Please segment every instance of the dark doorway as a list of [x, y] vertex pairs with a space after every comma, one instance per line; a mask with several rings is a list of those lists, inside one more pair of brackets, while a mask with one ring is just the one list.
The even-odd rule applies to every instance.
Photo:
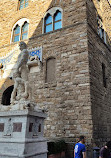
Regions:
[[4, 105], [10, 105], [11, 94], [13, 90], [14, 86], [13, 85], [9, 87], [3, 92], [2, 98], [2, 102], [0, 102]]

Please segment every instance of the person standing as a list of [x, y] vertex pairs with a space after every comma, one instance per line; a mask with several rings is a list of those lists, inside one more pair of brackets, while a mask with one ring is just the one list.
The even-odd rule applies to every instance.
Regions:
[[80, 136], [79, 138], [79, 142], [75, 145], [74, 152], [74, 158], [86, 158], [86, 149], [84, 143], [85, 145], [85, 136]]
[[99, 158], [111, 158], [110, 152], [111, 148], [111, 141], [108, 141], [105, 146], [100, 149]]

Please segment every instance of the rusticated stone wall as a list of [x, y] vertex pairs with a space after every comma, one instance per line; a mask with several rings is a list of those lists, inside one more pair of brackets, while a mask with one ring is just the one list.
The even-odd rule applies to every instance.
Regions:
[[[108, 10], [110, 6], [109, 5], [107, 1], [106, 0], [103, 6], [103, 2], [104, 1], [99, 2], [96, 4], [88, 0], [87, 2], [87, 6], [88, 28], [87, 27], [88, 33], [88, 46], [89, 62], [90, 82], [90, 90], [92, 114], [93, 128], [93, 143], [99, 146], [99, 147], [103, 145], [106, 141], [110, 140], [111, 136], [111, 114], [110, 116], [111, 110], [111, 74], [111, 48], [107, 45], [104, 43], [103, 39], [101, 39], [97, 33], [97, 26], [96, 22], [97, 16], [97, 12], [98, 10], [98, 14], [102, 15], [104, 24], [105, 25], [107, 29], [110, 25], [110, 20], [108, 20], [111, 14], [111, 11]], [[104, 85], [103, 77], [102, 64], [106, 65], [105, 66], [105, 72], [106, 88]], [[99, 9], [94, 6], [97, 6], [101, 4], [103, 7], [102, 8], [104, 12], [104, 16], [101, 11], [100, 13], [101, 5]], [[109, 39], [111, 30], [110, 28], [107, 32]], [[105, 16], [107, 15], [109, 11], [109, 17]], [[108, 8], [105, 12], [104, 8]], [[89, 15], [90, 13], [91, 17], [90, 19]]]
[[[111, 131], [111, 114], [110, 116], [111, 110], [111, 106], [110, 101], [111, 103], [111, 96], [110, 98], [111, 92], [111, 75], [110, 77], [111, 71], [111, 62], [110, 64], [111, 58], [111, 52], [101, 40], [96, 33], [95, 35], [93, 30], [89, 27], [88, 26], [89, 42], [88, 48], [89, 56], [90, 75], [91, 99], [92, 106], [93, 126], [93, 135], [95, 143], [100, 146], [101, 145], [107, 141], [110, 140], [111, 136], [110, 129]], [[106, 83], [107, 87], [105, 89], [103, 82], [102, 63], [104, 64], [106, 68], [105, 67], [106, 79]], [[89, 35], [93, 33], [93, 37]], [[95, 40], [95, 42], [91, 39], [94, 38]]]
[[[86, 24], [81, 25], [78, 24], [75, 26], [58, 31], [56, 33], [48, 34], [42, 37], [38, 38], [38, 44], [42, 42], [43, 48], [43, 69], [39, 73], [30, 74], [30, 85], [32, 85], [32, 95], [34, 100], [42, 107], [46, 107], [50, 111], [49, 114], [47, 124], [47, 137], [65, 137], [72, 138], [76, 137], [81, 133], [87, 134], [91, 135], [91, 126], [89, 130], [89, 126], [91, 125], [91, 119], [90, 98], [89, 91], [90, 93], [89, 80], [88, 62], [87, 41], [87, 34], [85, 30]], [[51, 83], [45, 83], [46, 67], [46, 59], [53, 56], [56, 60], [56, 81]], [[35, 46], [34, 43], [34, 39], [29, 41], [30, 45]], [[79, 32], [82, 25], [83, 31]], [[64, 40], [64, 33], [67, 38]], [[60, 38], [57, 39], [55, 38], [60, 35]], [[86, 117], [86, 113], [90, 114]], [[55, 40], [49, 40], [54, 38]], [[77, 38], [77, 41], [73, 40]], [[69, 43], [66, 43], [68, 39]], [[84, 125], [88, 123], [88, 126]], [[70, 36], [70, 32], [71, 34], [73, 36]], [[49, 46], [49, 41], [51, 42]]]

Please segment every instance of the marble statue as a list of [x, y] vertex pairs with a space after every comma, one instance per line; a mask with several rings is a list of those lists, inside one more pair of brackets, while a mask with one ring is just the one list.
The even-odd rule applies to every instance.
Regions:
[[[14, 81], [14, 88], [11, 95], [11, 106], [6, 106], [0, 105], [0, 111], [18, 110], [30, 109], [31, 110], [38, 111], [40, 110], [37, 105], [37, 104], [31, 101], [31, 87], [29, 87], [29, 82], [28, 77], [29, 71], [28, 64], [28, 60], [32, 61], [31, 60], [29, 56], [29, 53], [27, 49], [27, 46], [25, 42], [20, 42], [19, 45], [20, 51], [21, 51], [18, 57], [18, 58], [15, 69], [13, 73], [12, 78]], [[38, 56], [35, 60], [38, 62], [39, 62]], [[45, 111], [44, 108], [43, 111]]]
[[21, 53], [20, 54], [18, 57], [16, 68], [13, 74], [13, 77], [12, 77], [14, 81], [14, 87], [11, 97], [11, 103], [10, 110], [23, 110], [28, 108], [28, 109], [32, 110], [37, 111], [39, 110], [37, 106], [36, 106], [37, 104], [32, 102], [31, 99], [31, 92], [30, 94], [31, 87], [29, 87], [28, 75], [29, 71], [27, 63], [29, 58], [29, 53], [27, 49], [27, 44], [26, 46], [25, 42], [20, 42], [19, 46], [20, 48]]
[[13, 104], [18, 103], [16, 102], [22, 100], [24, 101], [29, 97], [29, 93], [28, 88], [29, 90], [28, 79], [28, 72], [29, 74], [27, 64], [29, 56], [29, 54], [27, 50], [27, 46], [25, 42], [20, 42], [19, 47], [20, 47], [20, 51], [21, 51], [18, 57], [16, 69], [14, 73], [13, 72], [14, 87], [11, 97], [11, 105], [15, 105]]

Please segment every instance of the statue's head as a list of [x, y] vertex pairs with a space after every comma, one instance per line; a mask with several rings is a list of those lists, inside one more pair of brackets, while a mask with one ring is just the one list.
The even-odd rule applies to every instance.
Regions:
[[19, 47], [21, 51], [22, 51], [22, 50], [27, 48], [27, 46], [25, 42], [22, 41], [19, 43]]

